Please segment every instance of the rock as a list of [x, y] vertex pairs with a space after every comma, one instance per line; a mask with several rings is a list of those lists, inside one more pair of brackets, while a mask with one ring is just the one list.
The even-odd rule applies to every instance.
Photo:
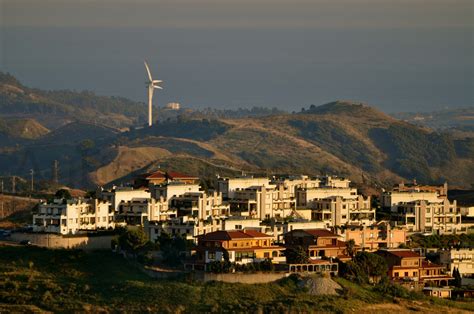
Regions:
[[309, 294], [314, 295], [339, 295], [338, 291], [342, 291], [344, 289], [340, 285], [328, 277], [314, 276], [309, 276], [307, 277], [303, 277], [298, 281], [297, 286], [301, 288], [306, 288]]

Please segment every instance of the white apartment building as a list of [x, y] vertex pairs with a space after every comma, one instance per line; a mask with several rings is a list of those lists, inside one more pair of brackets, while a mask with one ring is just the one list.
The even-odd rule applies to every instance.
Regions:
[[209, 217], [216, 218], [224, 218], [230, 216], [230, 206], [227, 202], [223, 202], [222, 194], [217, 192], [213, 192], [209, 194], [202, 192], [187, 192], [181, 195], [173, 197], [170, 201], [170, 208], [177, 209], [177, 216], [188, 216], [195, 217], [199, 219], [208, 219]]
[[447, 199], [445, 199], [441, 202], [431, 202], [423, 200], [419, 200], [410, 202], [400, 203], [395, 207], [396, 214], [399, 222], [407, 227], [409, 232], [418, 232], [442, 234], [463, 233], [467, 231], [465, 226], [461, 225], [461, 215], [460, 210], [457, 206], [455, 201], [451, 202]]
[[255, 230], [260, 231], [262, 232], [263, 226], [261, 226], [261, 223], [260, 219], [242, 216], [231, 216], [226, 219], [223, 222], [222, 230], [238, 230], [251, 229]]
[[246, 216], [263, 220], [263, 219], [276, 218], [283, 218], [291, 215], [296, 210], [296, 201], [290, 189], [286, 188], [282, 185], [277, 186], [255, 186], [242, 189], [238, 189], [233, 192], [233, 198], [229, 200], [232, 213], [236, 215]]
[[97, 192], [97, 198], [108, 201], [111, 205], [112, 211], [118, 211], [118, 208], [121, 203], [141, 198], [143, 199], [147, 199], [151, 197], [151, 195], [148, 189], [134, 189], [131, 187], [114, 187], [110, 190], [99, 189]]
[[322, 229], [326, 228], [326, 224], [321, 221], [299, 220], [293, 221], [278, 221], [271, 223], [267, 225], [262, 225], [262, 232], [273, 237], [273, 240], [277, 243], [284, 243], [284, 234], [285, 234], [293, 230], [302, 229]]
[[172, 199], [187, 193], [202, 193], [201, 189], [199, 184], [192, 184], [180, 182], [170, 182], [165, 184], [159, 185], [155, 185], [150, 187], [151, 193], [151, 197], [159, 200], [162, 196], [168, 202]]
[[312, 219], [315, 220], [321, 221], [328, 227], [334, 227], [346, 225], [362, 225], [369, 226], [376, 223], [375, 210], [371, 206], [371, 200], [370, 196], [366, 198], [359, 194], [356, 198], [345, 198], [340, 196], [336, 196], [320, 199], [315, 199], [309, 202], [307, 206], [312, 209]]
[[93, 230], [115, 228], [114, 217], [114, 212], [110, 210], [110, 202], [98, 200], [97, 199], [91, 200], [77, 199], [69, 200], [57, 199], [50, 203], [41, 203], [37, 213], [33, 215], [33, 232], [43, 232], [65, 234], [75, 234], [82, 231], [89, 231]]
[[156, 242], [162, 233], [168, 234], [171, 236], [180, 236], [185, 239], [197, 243], [197, 236], [216, 231], [222, 230], [223, 223], [223, 219], [214, 219], [210, 218], [205, 220], [199, 219], [195, 217], [181, 216], [182, 217], [172, 218], [161, 221], [145, 221], [145, 229], [151, 241]]
[[319, 186], [305, 186], [297, 188], [296, 192], [297, 202], [297, 207], [307, 207], [309, 203], [315, 200], [328, 198], [337, 196], [346, 199], [358, 199], [357, 188], [350, 188], [350, 180], [343, 178], [327, 176], [321, 178], [321, 182]]
[[401, 203], [406, 203], [418, 201], [424, 201], [432, 203], [442, 203], [447, 197], [448, 186], [446, 182], [443, 186], [427, 186], [417, 185], [415, 181], [415, 184], [411, 184], [409, 185], [402, 183], [395, 187], [389, 192], [384, 192], [382, 195], [382, 205], [386, 208], [390, 208], [394, 213], [397, 209], [397, 205]]
[[446, 267], [452, 273], [455, 267], [457, 268], [462, 277], [474, 277], [474, 248], [457, 248], [459, 249], [452, 248], [452, 249], [440, 251], [440, 263]]
[[246, 177], [236, 178], [226, 178], [218, 177], [216, 181], [217, 192], [222, 193], [224, 199], [231, 199], [235, 197], [235, 191], [258, 186], [271, 186], [270, 179], [261, 177], [261, 178]]
[[119, 205], [116, 214], [116, 222], [125, 223], [131, 225], [144, 225], [146, 220], [164, 220], [176, 217], [177, 215], [177, 210], [169, 208], [168, 203], [162, 196], [160, 199], [148, 198], [134, 198], [128, 201], [122, 201]]
[[279, 186], [283, 185], [285, 189], [289, 190], [292, 195], [290, 196], [296, 197], [296, 192], [298, 188], [313, 188], [320, 187], [321, 183], [321, 179], [315, 178], [311, 178], [305, 175], [299, 176], [293, 176], [286, 178], [278, 178], [271, 181], [273, 185]]

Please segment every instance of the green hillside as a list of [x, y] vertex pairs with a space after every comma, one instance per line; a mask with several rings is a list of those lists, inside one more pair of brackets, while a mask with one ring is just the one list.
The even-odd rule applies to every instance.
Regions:
[[378, 293], [371, 286], [360, 286], [342, 279], [337, 280], [344, 288], [340, 296], [324, 296], [312, 295], [296, 285], [295, 281], [290, 278], [276, 283], [248, 285], [244, 284], [230, 284], [215, 282], [204, 283], [184, 278], [180, 280], [155, 280], [148, 277], [120, 256], [108, 251], [87, 252], [70, 250], [50, 250], [33, 247], [0, 247], [0, 312], [37, 312], [41, 311], [64, 312], [131, 312], [190, 313], [203, 312], [210, 313], [225, 312], [268, 313], [335, 312], [339, 313], [364, 311], [371, 312], [383, 311], [397, 313], [411, 310], [426, 313], [432, 312], [461, 311], [470, 307], [470, 303], [437, 300], [420, 297], [416, 300], [396, 298]]

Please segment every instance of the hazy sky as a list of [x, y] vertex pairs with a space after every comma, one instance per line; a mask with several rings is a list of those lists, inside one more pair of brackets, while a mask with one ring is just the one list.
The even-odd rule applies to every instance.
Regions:
[[48, 89], [93, 90], [100, 94], [123, 96], [142, 101], [146, 99], [144, 59], [148, 60], [154, 76], [165, 81], [163, 91], [158, 91], [154, 99], [161, 105], [175, 100], [189, 107], [214, 107], [275, 106], [292, 111], [311, 104], [317, 105], [337, 99], [349, 99], [367, 102], [385, 111], [423, 111], [447, 107], [474, 106], [474, 1], [438, 0], [425, 1], [419, 0], [314, 0], [310, 1], [286, 0], [229, 0], [211, 1], [189, 0], [153, 1], [44, 1], [0, 0], [0, 70], [12, 73], [27, 85]]

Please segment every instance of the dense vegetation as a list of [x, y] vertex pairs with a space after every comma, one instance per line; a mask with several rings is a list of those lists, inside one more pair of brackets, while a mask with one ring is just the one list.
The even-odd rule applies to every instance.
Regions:
[[442, 235], [433, 235], [425, 236], [420, 234], [416, 234], [411, 236], [411, 247], [434, 248], [448, 248], [452, 247], [465, 248], [474, 248], [474, 233], [469, 234], [464, 234]]
[[146, 128], [133, 130], [127, 134], [128, 137], [133, 138], [142, 138], [145, 136], [161, 136], [182, 138], [186, 138], [195, 140], [206, 141], [211, 139], [225, 132], [230, 127], [219, 120], [197, 119], [186, 119], [183, 117], [178, 117], [178, 121], [166, 121], [156, 124], [151, 128]]
[[430, 167], [439, 167], [445, 165], [450, 162], [456, 157], [456, 153], [452, 139], [447, 134], [431, 133], [422, 131], [413, 126], [398, 124], [394, 124], [386, 128], [375, 128], [370, 131], [370, 135], [377, 145], [388, 156], [387, 166], [395, 172], [404, 177], [411, 178], [416, 178], [425, 182], [431, 182]]
[[378, 170], [377, 162], [367, 149], [366, 144], [347, 133], [340, 126], [333, 122], [325, 121], [321, 123], [314, 121], [295, 120], [297, 119], [288, 121], [290, 125], [298, 129], [300, 136], [313, 142], [314, 142], [329, 152], [345, 161], [358, 165], [366, 171], [372, 172]]

